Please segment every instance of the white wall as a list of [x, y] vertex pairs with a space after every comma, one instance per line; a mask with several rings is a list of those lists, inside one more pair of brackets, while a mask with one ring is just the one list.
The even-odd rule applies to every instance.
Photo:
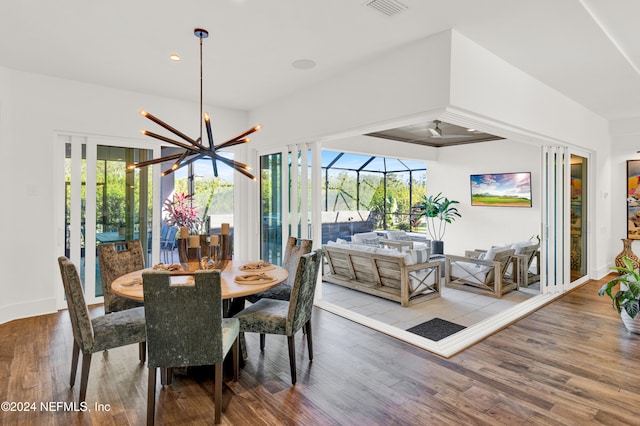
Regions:
[[410, 115], [440, 109], [448, 104], [450, 32], [443, 32], [432, 37], [413, 43], [372, 60], [342, 74], [250, 112], [251, 121], [262, 123], [264, 127], [254, 140], [264, 147], [279, 146], [300, 141], [309, 141], [332, 137], [339, 133], [343, 136], [361, 134], [364, 127], [371, 126], [371, 131], [383, 123], [405, 118]]
[[[611, 243], [611, 251], [614, 256], [622, 251], [622, 244], [620, 239], [625, 238], [627, 234], [626, 179], [627, 174], [626, 165], [626, 160], [640, 160], [640, 155], [638, 152], [640, 149], [640, 117], [623, 119], [612, 122], [611, 126], [611, 130], [613, 141], [613, 147], [611, 156], [612, 182], [611, 201], [610, 206], [612, 227], [610, 245]], [[632, 248], [635, 254], [640, 253], [640, 241], [635, 240], [632, 244]]]
[[[70, 132], [102, 135], [127, 140], [148, 140], [151, 147], [155, 142], [139, 134], [142, 128], [164, 134], [162, 129], [139, 115], [137, 111], [142, 108], [190, 135], [197, 136], [199, 108], [196, 98], [194, 103], [180, 101], [80, 83], [0, 68], [0, 153], [3, 159], [0, 178], [2, 184], [0, 195], [4, 201], [1, 215], [3, 228], [0, 262], [3, 278], [0, 284], [0, 323], [13, 319], [55, 311], [55, 294], [61, 287], [56, 258], [65, 252], [55, 239], [55, 229], [63, 225], [54, 223], [51, 212], [53, 204], [53, 145], [55, 132]], [[216, 141], [231, 137], [248, 127], [247, 114], [241, 111], [209, 107]]]
[[[531, 236], [540, 234], [541, 213], [540, 202], [540, 148], [533, 145], [507, 140], [501, 140], [475, 144], [459, 145], [440, 149], [437, 162], [427, 162], [427, 188], [429, 194], [443, 193], [446, 197], [460, 202], [457, 207], [462, 217], [448, 225], [444, 239], [446, 253], [464, 255], [465, 250], [488, 248], [494, 245], [501, 245], [528, 240]], [[532, 182], [532, 208], [498, 207], [471, 206], [470, 187], [470, 174], [499, 173], [505, 172], [531, 172]]]

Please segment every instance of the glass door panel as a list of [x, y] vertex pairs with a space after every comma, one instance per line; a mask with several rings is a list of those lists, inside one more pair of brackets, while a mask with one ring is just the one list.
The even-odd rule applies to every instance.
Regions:
[[280, 265], [282, 264], [282, 163], [282, 153], [261, 156], [261, 205], [260, 209], [261, 217], [261, 258], [269, 262]]
[[152, 237], [152, 167], [128, 170], [126, 165], [152, 158], [152, 150], [90, 143], [83, 137], [70, 137], [65, 145], [64, 177], [65, 187], [65, 222], [64, 245], [65, 255], [77, 264], [84, 287], [87, 303], [96, 303], [103, 294], [96, 249], [99, 244], [138, 239], [146, 250], [145, 265], [152, 265], [151, 247]]
[[570, 248], [570, 262], [571, 280], [572, 282], [587, 275], [587, 267], [586, 263], [587, 255], [587, 240], [586, 236], [587, 212], [587, 159], [576, 155], [572, 154], [570, 159], [571, 165], [571, 181], [570, 185], [571, 193], [570, 230], [571, 237]]

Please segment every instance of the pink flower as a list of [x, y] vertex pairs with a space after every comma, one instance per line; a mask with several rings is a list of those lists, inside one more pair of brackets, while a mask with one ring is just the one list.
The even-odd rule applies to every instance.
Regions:
[[197, 207], [192, 206], [193, 196], [183, 193], [173, 195], [173, 200], [166, 200], [164, 203], [164, 211], [167, 212], [167, 216], [166, 220], [169, 225], [188, 228], [190, 233], [194, 232], [196, 226], [199, 222], [197, 215]]

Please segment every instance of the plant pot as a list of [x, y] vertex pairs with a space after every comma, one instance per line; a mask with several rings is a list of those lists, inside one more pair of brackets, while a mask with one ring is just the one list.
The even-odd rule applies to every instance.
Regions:
[[442, 241], [436, 240], [432, 240], [431, 243], [431, 255], [443, 255], [444, 253], [444, 242]]
[[621, 312], [621, 318], [623, 323], [629, 332], [640, 334], [640, 314], [633, 318], [623, 309]]

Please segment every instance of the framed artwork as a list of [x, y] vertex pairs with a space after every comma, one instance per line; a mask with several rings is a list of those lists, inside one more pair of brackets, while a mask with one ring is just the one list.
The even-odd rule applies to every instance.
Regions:
[[627, 239], [640, 239], [640, 160], [627, 160], [627, 214], [628, 218], [627, 223]]
[[519, 173], [501, 173], [470, 175], [471, 191], [471, 206], [516, 207], [532, 207], [531, 172], [521, 172]]

